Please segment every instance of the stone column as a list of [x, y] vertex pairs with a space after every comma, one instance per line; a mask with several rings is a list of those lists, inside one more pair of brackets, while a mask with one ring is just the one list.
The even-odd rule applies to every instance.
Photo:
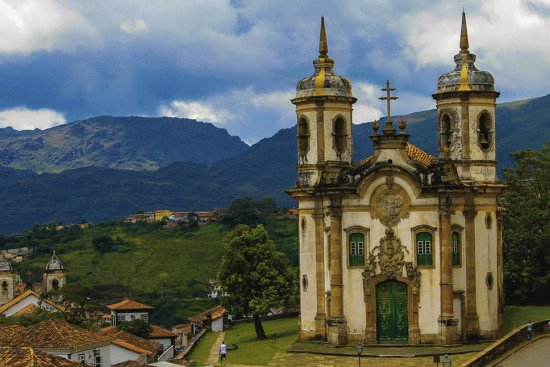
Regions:
[[331, 240], [330, 248], [331, 254], [331, 269], [330, 273], [331, 295], [331, 317], [328, 321], [329, 328], [328, 333], [328, 340], [330, 344], [337, 345], [343, 345], [347, 343], [347, 327], [345, 318], [343, 314], [343, 289], [342, 266], [342, 251], [341, 228], [341, 198], [332, 198], [332, 203], [330, 207], [330, 212], [331, 228], [330, 226]]
[[453, 290], [452, 267], [451, 227], [451, 208], [450, 197], [442, 199], [446, 201], [441, 204], [441, 209], [439, 214], [440, 218], [441, 237], [440, 240], [440, 315], [439, 319], [440, 327], [440, 342], [443, 344], [450, 344], [455, 342], [457, 338], [456, 331], [457, 320], [454, 319], [453, 308]]
[[465, 299], [466, 313], [466, 319], [464, 324], [466, 339], [476, 339], [479, 335], [479, 320], [476, 303], [476, 251], [475, 240], [476, 236], [475, 225], [475, 217], [477, 213], [474, 209], [473, 198], [471, 194], [467, 194], [466, 198], [465, 209], [463, 213], [465, 220], [465, 259], [466, 281], [466, 295]]
[[321, 208], [318, 208], [313, 216], [315, 223], [315, 230], [316, 262], [316, 300], [317, 308], [315, 318], [315, 339], [326, 341], [326, 325], [325, 302], [325, 286], [324, 245], [324, 236], [323, 225], [324, 215], [321, 210]]

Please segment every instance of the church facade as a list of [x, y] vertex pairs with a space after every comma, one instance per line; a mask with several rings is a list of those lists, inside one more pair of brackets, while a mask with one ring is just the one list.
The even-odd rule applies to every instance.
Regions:
[[298, 81], [296, 95], [292, 102], [296, 107], [297, 121], [298, 174], [297, 186], [287, 192], [299, 203], [299, 230], [301, 318], [299, 336], [300, 340], [322, 340], [334, 345], [359, 343], [382, 344], [452, 343], [481, 338], [495, 338], [499, 332], [503, 302], [501, 209], [496, 204], [503, 187], [497, 180], [495, 146], [495, 105], [497, 96], [492, 75], [475, 67], [475, 56], [469, 50], [466, 20], [463, 13], [459, 53], [454, 57], [455, 69], [439, 77], [434, 97], [437, 107], [438, 157], [434, 157], [409, 143], [405, 120], [392, 121], [390, 107], [393, 89], [389, 82], [384, 90], [389, 115], [384, 122], [373, 121], [371, 138], [375, 153], [357, 163], [352, 162], [353, 152], [352, 108], [355, 102], [350, 81], [333, 73], [334, 61], [329, 57], [324, 18], [321, 25], [319, 56], [314, 62], [314, 75]]

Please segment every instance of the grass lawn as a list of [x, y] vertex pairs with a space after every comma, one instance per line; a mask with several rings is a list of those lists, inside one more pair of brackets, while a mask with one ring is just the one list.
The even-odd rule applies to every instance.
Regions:
[[278, 351], [286, 351], [296, 340], [297, 336], [298, 322], [298, 318], [285, 318], [276, 320], [266, 321], [262, 323], [266, 334], [268, 338], [265, 340], [257, 340], [253, 323], [245, 323], [236, 325], [233, 329], [227, 331], [225, 341], [227, 345], [233, 344], [237, 344], [238, 349], [233, 351], [228, 351], [228, 363], [235, 364], [267, 365]]
[[532, 320], [533, 322], [550, 319], [550, 306], [506, 306], [503, 318], [503, 333], [505, 334], [518, 327], [524, 325], [526, 325], [529, 320]]
[[188, 356], [189, 360], [194, 360], [198, 362], [201, 366], [205, 365], [208, 359], [212, 347], [218, 336], [218, 332], [206, 332], [202, 337], [197, 343]]

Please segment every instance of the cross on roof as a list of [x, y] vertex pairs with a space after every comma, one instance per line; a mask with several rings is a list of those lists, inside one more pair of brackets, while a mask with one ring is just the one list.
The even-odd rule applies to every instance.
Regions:
[[392, 125], [391, 116], [391, 100], [396, 100], [399, 98], [396, 96], [391, 96], [391, 91], [397, 90], [395, 89], [397, 88], [392, 88], [391, 89], [389, 80], [387, 80], [386, 84], [386, 88], [382, 88], [381, 91], [385, 91], [387, 95], [383, 97], [379, 97], [380, 100], [386, 100], [387, 102], [387, 114], [386, 127], [384, 128], [384, 132], [387, 133], [392, 133], [396, 132]]

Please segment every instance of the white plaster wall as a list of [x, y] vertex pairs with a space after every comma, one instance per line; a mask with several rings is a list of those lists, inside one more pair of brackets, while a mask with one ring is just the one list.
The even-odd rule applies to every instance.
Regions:
[[150, 340], [152, 341], [163, 345], [163, 350], [169, 349], [172, 344], [171, 339], [167, 338], [152, 338], [148, 340]]
[[223, 331], [223, 317], [219, 317], [218, 319], [212, 321], [212, 326], [211, 324], [212, 331]]
[[113, 344], [110, 344], [110, 364], [112, 365], [127, 361], [137, 361], [142, 363], [146, 363], [146, 357], [138, 353], [134, 352]]
[[[497, 281], [498, 277], [497, 270], [497, 229], [496, 212], [491, 212], [493, 220], [491, 229], [487, 229], [485, 219], [487, 211], [479, 211], [475, 218], [476, 230], [476, 292], [477, 300], [476, 305], [479, 318], [480, 332], [483, 335], [498, 328], [498, 285]], [[486, 283], [487, 272], [492, 272], [493, 278], [493, 285], [492, 290], [489, 290]]]
[[[315, 317], [317, 304], [316, 301], [316, 276], [315, 241], [315, 224], [311, 214], [300, 214], [299, 219], [300, 265], [300, 295], [301, 317], [301, 329], [306, 332], [315, 331]], [[302, 276], [307, 274], [308, 284], [307, 291], [302, 286]], [[302, 221], [305, 220], [305, 230], [302, 229]]]
[[[141, 315], [144, 314], [148, 314], [148, 312], [147, 311], [139, 312], [123, 312], [117, 311], [117, 315], [124, 315], [125, 317], [125, 321], [131, 321], [134, 319], [141, 319]], [[117, 316], [113, 316], [114, 318], [115, 321]], [[117, 319], [117, 321], [116, 321], [118, 325], [119, 322]], [[132, 316], [134, 317], [132, 320]], [[148, 322], [150, 321], [148, 320], [147, 320]]]
[[18, 312], [18, 311], [31, 304], [34, 304], [46, 310], [53, 312], [57, 312], [57, 310], [45, 302], [42, 301], [37, 297], [33, 295], [30, 295], [14, 305], [4, 312], [4, 316], [8, 317]]
[[80, 351], [76, 353], [70, 354], [70, 359], [67, 355], [63, 358], [69, 359], [78, 363], [78, 354], [84, 353], [86, 357], [86, 363], [89, 365], [95, 365], [92, 364], [95, 360], [93, 356], [93, 349], [99, 350], [101, 358], [101, 367], [111, 367], [110, 358], [110, 351], [111, 343], [103, 346]]

